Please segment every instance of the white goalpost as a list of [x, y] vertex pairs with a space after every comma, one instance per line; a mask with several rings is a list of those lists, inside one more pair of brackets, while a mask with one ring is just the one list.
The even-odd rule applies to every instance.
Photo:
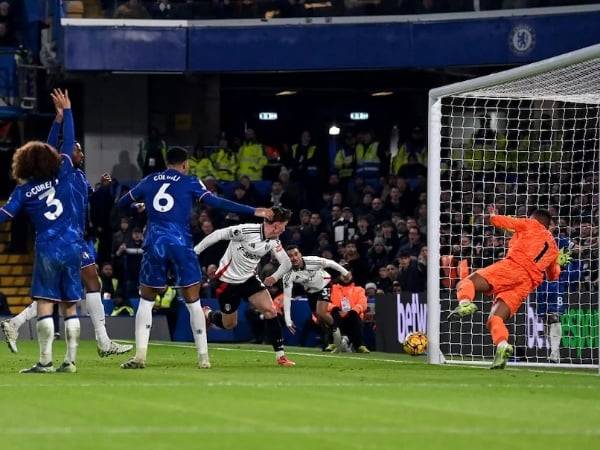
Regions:
[[494, 203], [502, 215], [526, 216], [535, 208], [549, 209], [557, 223], [552, 231], [560, 248], [571, 253], [572, 261], [562, 269], [560, 281], [543, 283], [528, 299], [507, 325], [516, 353], [508, 364], [561, 367], [600, 367], [599, 331], [600, 309], [599, 269], [600, 131], [600, 48], [600, 44], [514, 69], [431, 90], [429, 96], [428, 229], [428, 332], [429, 342], [428, 359], [430, 363], [490, 364], [494, 354], [494, 347], [485, 325], [492, 303], [491, 297], [478, 296], [475, 300], [479, 310], [472, 316], [460, 319], [448, 318], [450, 311], [457, 305], [455, 287], [460, 277], [499, 260], [505, 255], [510, 235], [482, 221], [486, 206]]

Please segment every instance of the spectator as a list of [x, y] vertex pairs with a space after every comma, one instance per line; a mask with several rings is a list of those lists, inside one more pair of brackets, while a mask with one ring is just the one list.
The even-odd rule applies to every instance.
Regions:
[[388, 266], [382, 266], [378, 268], [378, 276], [375, 283], [378, 289], [385, 293], [388, 293], [392, 291], [392, 281], [389, 277], [389, 273], [387, 267]]
[[402, 291], [413, 293], [424, 291], [426, 286], [426, 275], [425, 271], [419, 268], [419, 264], [415, 259], [411, 258], [411, 254], [409, 252], [401, 250], [398, 258], [399, 264], [399, 273], [398, 278]]
[[239, 167], [237, 153], [230, 147], [226, 138], [223, 135], [219, 141], [218, 149], [210, 156], [216, 174], [216, 178], [220, 181], [226, 181], [228, 182], [237, 180]]
[[129, 152], [124, 150], [119, 153], [119, 162], [112, 167], [111, 172], [111, 177], [116, 181], [125, 182], [129, 182], [140, 178], [140, 170], [131, 161]]
[[353, 240], [356, 244], [359, 251], [362, 255], [366, 255], [369, 250], [372, 246], [374, 237], [375, 237], [368, 220], [364, 215], [358, 219], [357, 225], [357, 229], [356, 233], [353, 237]]
[[377, 293], [378, 289], [376, 284], [372, 282], [368, 282], [370, 283], [366, 283], [365, 288], [365, 293], [368, 298], [370, 297], [374, 297]]
[[384, 240], [386, 247], [392, 255], [396, 255], [399, 249], [400, 245], [400, 240], [397, 234], [394, 224], [390, 221], [384, 221], [381, 225], [381, 236]]
[[353, 242], [347, 242], [344, 247], [344, 260], [347, 266], [346, 268], [352, 273], [355, 283], [359, 286], [364, 286], [368, 279], [369, 273], [369, 268], [365, 261], [358, 252], [357, 245]]
[[309, 192], [315, 191], [318, 199], [320, 183], [318, 179], [320, 171], [319, 166], [324, 167], [318, 151], [316, 145], [312, 143], [310, 131], [304, 130], [301, 135], [300, 142], [292, 145], [290, 154], [286, 162], [286, 166], [290, 170], [293, 181], [306, 183], [306, 187]]
[[356, 161], [356, 141], [352, 133], [346, 133], [343, 145], [336, 152], [334, 163], [334, 167], [341, 183], [346, 192], [349, 183], [353, 178]]
[[150, 19], [151, 17], [146, 8], [142, 5], [140, 0], [128, 0], [118, 7], [115, 13], [114, 17], [124, 19]]
[[399, 273], [399, 269], [397, 263], [393, 262], [392, 262], [386, 266], [388, 273], [388, 277], [392, 282], [393, 283], [397, 281]]
[[416, 226], [412, 226], [414, 227], [409, 228], [408, 235], [408, 242], [399, 248], [399, 252], [406, 252], [411, 256], [416, 258], [419, 254], [424, 244], [421, 241], [421, 234], [419, 230]]
[[371, 205], [371, 209], [369, 213], [375, 220], [378, 224], [386, 220], [389, 220], [391, 216], [390, 212], [385, 208], [381, 198], [377, 197], [372, 199]]
[[[159, 130], [155, 127], [151, 127], [148, 139], [145, 141], [143, 140], [139, 142], [137, 161], [144, 177], [152, 173], [163, 171], [166, 169], [166, 158], [167, 146], [164, 140], [160, 139]], [[129, 0], [128, 4], [134, 3], [138, 4], [138, 0]], [[137, 5], [141, 8], [145, 10], [141, 5]], [[123, 4], [119, 9], [124, 6]]]
[[363, 178], [367, 184], [374, 186], [378, 186], [380, 173], [384, 173], [386, 172], [381, 170], [381, 161], [379, 151], [379, 142], [373, 140], [373, 135], [371, 131], [367, 131], [361, 135], [359, 142], [356, 147], [356, 176]]
[[364, 344], [363, 331], [363, 322], [364, 314], [367, 309], [367, 299], [364, 288], [356, 285], [351, 281], [346, 283], [342, 282], [333, 285], [331, 289], [331, 301], [328, 310], [334, 319], [334, 323], [338, 325], [343, 335], [347, 335], [356, 352], [363, 353], [370, 353]]
[[205, 184], [208, 177], [216, 177], [217, 173], [212, 161], [208, 156], [206, 151], [201, 145], [197, 145], [194, 150], [188, 161], [189, 169], [188, 174], [195, 176]]
[[115, 254], [116, 256], [121, 258], [122, 264], [124, 270], [123, 279], [123, 283], [125, 287], [125, 294], [126, 298], [136, 297], [138, 294], [138, 281], [143, 251], [143, 235], [142, 230], [138, 228], [134, 228], [130, 238], [118, 248]]
[[252, 181], [259, 181], [263, 179], [263, 169], [268, 163], [263, 146], [256, 141], [256, 136], [253, 129], [248, 128], [245, 133], [245, 140], [240, 148], [238, 152], [239, 170], [239, 174], [242, 176], [246, 176]]
[[294, 199], [292, 195], [285, 191], [282, 182], [277, 180], [272, 183], [270, 198], [270, 205], [280, 207], [284, 207], [293, 211], [297, 211], [297, 204]]
[[385, 242], [383, 238], [379, 237], [375, 237], [373, 246], [368, 252], [368, 264], [370, 268], [370, 275], [375, 276], [377, 271], [379, 267], [386, 266], [390, 261], [390, 256], [388, 250], [385, 246]]
[[[408, 178], [415, 178], [420, 175], [426, 176], [427, 154], [427, 146], [424, 134], [420, 126], [415, 126], [412, 131], [410, 137], [401, 146], [391, 160], [391, 170], [393, 174], [400, 175], [403, 171], [416, 176], [410, 176], [405, 173], [402, 174]], [[423, 167], [424, 171], [418, 167], [415, 171], [415, 167], [405, 168], [409, 165], [416, 165]]]

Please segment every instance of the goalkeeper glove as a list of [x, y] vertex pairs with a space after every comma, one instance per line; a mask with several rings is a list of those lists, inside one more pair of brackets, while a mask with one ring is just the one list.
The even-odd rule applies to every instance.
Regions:
[[559, 254], [557, 258], [557, 262], [559, 266], [563, 267], [569, 264], [572, 260], [571, 254], [567, 251], [564, 249], [559, 249]]

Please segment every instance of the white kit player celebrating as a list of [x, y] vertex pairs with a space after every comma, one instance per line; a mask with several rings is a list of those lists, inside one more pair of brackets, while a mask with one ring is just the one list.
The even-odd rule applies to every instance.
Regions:
[[[237, 325], [237, 310], [242, 299], [247, 299], [264, 316], [267, 333], [276, 355], [277, 364], [287, 367], [295, 366], [294, 362], [288, 359], [284, 352], [282, 329], [269, 292], [264, 285], [272, 286], [287, 272], [291, 269], [291, 263], [278, 238], [283, 233], [292, 213], [284, 208], [274, 207], [272, 220], [265, 219], [264, 224], [243, 224], [214, 231], [200, 242], [194, 249], [198, 256], [207, 248], [222, 240], [229, 240], [230, 242], [214, 276], [219, 282], [216, 293], [222, 311], [210, 311], [207, 316], [208, 322], [221, 328], [232, 329]], [[263, 284], [255, 273], [261, 258], [271, 252], [276, 257], [280, 265], [276, 272], [266, 278]]]
[[298, 283], [305, 289], [312, 314], [316, 314], [320, 322], [331, 329], [333, 336], [333, 345], [332, 350], [340, 349], [341, 339], [341, 334], [338, 327], [328, 309], [328, 303], [330, 303], [330, 291], [331, 275], [324, 269], [333, 269], [341, 274], [343, 281], [350, 281], [351, 275], [349, 271], [334, 261], [324, 258], [313, 256], [303, 256], [297, 245], [292, 245], [285, 248], [292, 264], [292, 269], [283, 276], [284, 298], [284, 314], [286, 325], [291, 332], [295, 334], [295, 327], [291, 317], [291, 303], [293, 284]]

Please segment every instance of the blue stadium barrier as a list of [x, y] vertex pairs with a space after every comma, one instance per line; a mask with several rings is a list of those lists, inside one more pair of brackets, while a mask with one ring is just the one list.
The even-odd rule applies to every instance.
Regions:
[[389, 22], [373, 23], [320, 23], [300, 24], [254, 23], [232, 27], [189, 23], [186, 27], [138, 26], [134, 27], [106, 25], [84, 26], [73, 24], [64, 27], [64, 65], [66, 70], [85, 71], [106, 70], [187, 72], [292, 70], [312, 70], [430, 68], [434, 67], [521, 64], [539, 60], [595, 44], [600, 40], [600, 10], [590, 10], [567, 13], [519, 15], [512, 11], [497, 17], [473, 14], [467, 16], [425, 15], [409, 20], [390, 17]]

